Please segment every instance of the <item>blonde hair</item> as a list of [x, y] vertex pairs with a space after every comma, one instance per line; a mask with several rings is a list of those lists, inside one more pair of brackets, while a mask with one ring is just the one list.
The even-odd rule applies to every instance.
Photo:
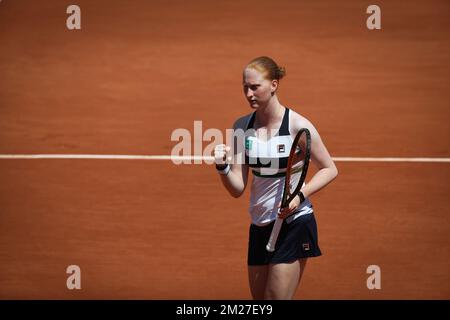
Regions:
[[279, 80], [283, 78], [286, 74], [286, 70], [284, 67], [280, 67], [272, 58], [266, 56], [262, 56], [254, 59], [249, 62], [246, 68], [251, 68], [256, 70], [264, 74], [267, 80]]

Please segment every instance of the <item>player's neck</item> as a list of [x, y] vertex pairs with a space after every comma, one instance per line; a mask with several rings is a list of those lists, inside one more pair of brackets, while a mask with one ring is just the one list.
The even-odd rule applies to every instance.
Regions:
[[267, 127], [274, 123], [281, 121], [284, 115], [285, 107], [280, 104], [277, 97], [275, 95], [269, 102], [266, 106], [259, 107], [256, 113], [256, 121], [259, 127]]

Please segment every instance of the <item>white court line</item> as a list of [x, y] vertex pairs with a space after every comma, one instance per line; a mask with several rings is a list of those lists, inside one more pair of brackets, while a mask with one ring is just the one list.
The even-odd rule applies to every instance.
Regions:
[[[210, 156], [180, 156], [158, 155], [115, 155], [83, 154], [0, 154], [0, 159], [106, 159], [139, 160], [172, 160], [176, 161], [191, 160], [198, 160], [211, 161], [215, 159]], [[333, 160], [337, 162], [402, 162], [425, 163], [450, 163], [450, 158], [414, 157], [333, 157]]]

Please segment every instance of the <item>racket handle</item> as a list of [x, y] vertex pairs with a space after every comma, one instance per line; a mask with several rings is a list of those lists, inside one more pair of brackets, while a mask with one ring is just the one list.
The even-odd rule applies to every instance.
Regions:
[[277, 218], [274, 225], [268, 242], [266, 246], [266, 250], [270, 252], [271, 252], [275, 251], [275, 247], [279, 234], [281, 227], [283, 223], [283, 219]]

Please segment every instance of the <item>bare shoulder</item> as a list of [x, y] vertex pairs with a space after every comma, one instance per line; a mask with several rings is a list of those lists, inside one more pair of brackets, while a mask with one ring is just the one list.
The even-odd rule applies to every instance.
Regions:
[[249, 114], [243, 116], [237, 119], [233, 125], [233, 129], [241, 129], [245, 130], [249, 121], [249, 120], [253, 113], [249, 113]]
[[294, 135], [295, 134], [302, 128], [307, 128], [313, 133], [317, 132], [314, 126], [307, 118], [303, 116], [291, 109], [290, 118], [290, 125], [291, 131]]

